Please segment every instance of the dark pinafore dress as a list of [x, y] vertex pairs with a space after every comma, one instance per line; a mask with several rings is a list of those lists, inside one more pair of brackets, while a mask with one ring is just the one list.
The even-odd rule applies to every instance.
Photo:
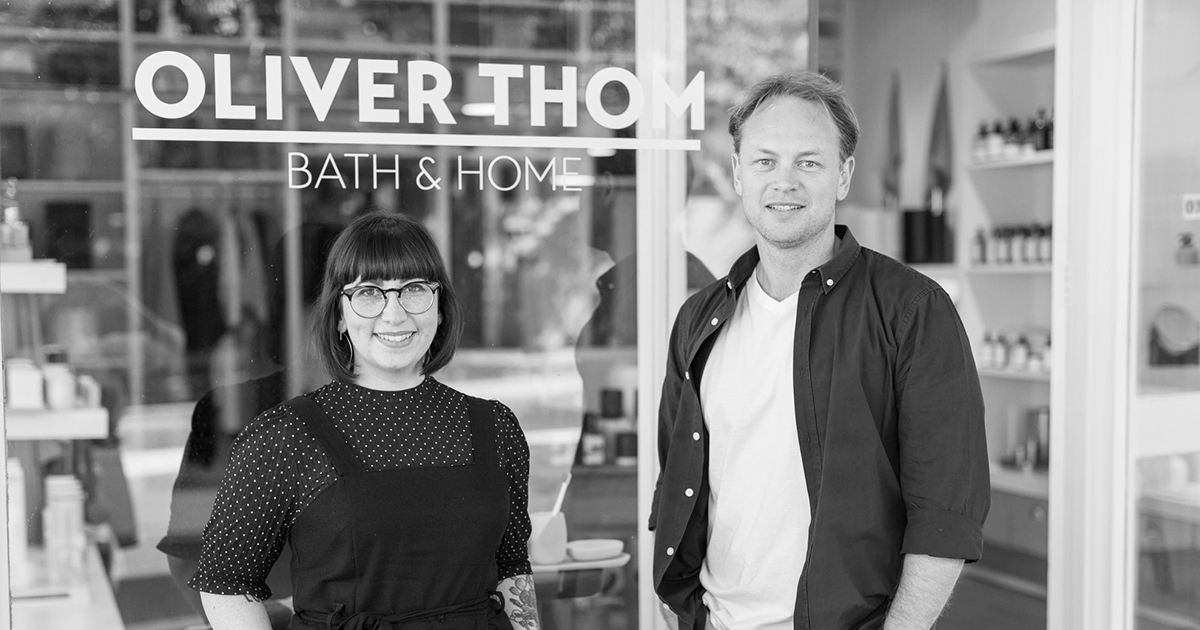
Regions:
[[291, 536], [294, 615], [290, 630], [457, 630], [512, 629], [497, 593], [496, 553], [507, 525], [509, 508], [507, 477], [499, 464], [495, 415], [491, 402], [468, 397], [473, 463], [466, 465], [424, 467], [368, 472], [319, 404], [304, 395], [288, 401], [336, 467], [339, 478], [307, 507], [292, 527]]

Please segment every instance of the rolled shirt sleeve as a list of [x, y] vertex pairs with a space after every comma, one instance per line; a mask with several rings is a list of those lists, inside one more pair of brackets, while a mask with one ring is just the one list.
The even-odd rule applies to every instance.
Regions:
[[205, 529], [199, 569], [188, 584], [196, 590], [223, 595], [247, 595], [263, 601], [272, 595], [265, 581], [288, 538], [295, 504], [295, 490], [298, 485], [295, 461], [287, 445], [300, 436], [278, 417], [251, 424], [234, 442], [231, 460], [218, 490], [212, 514]]
[[976, 561], [981, 557], [983, 543], [982, 526], [990, 505], [990, 485], [982, 393], [968, 337], [949, 296], [940, 289], [931, 289], [916, 298], [910, 306], [900, 327], [897, 369], [898, 427], [901, 489], [907, 512], [907, 523], [901, 552]]

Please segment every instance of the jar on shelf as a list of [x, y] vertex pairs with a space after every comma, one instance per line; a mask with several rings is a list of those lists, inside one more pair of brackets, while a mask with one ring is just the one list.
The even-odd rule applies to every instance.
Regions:
[[45, 477], [45, 507], [43, 511], [43, 542], [45, 550], [48, 578], [53, 585], [69, 586], [81, 583], [86, 579], [85, 570], [87, 540], [84, 525], [84, 493], [79, 480], [73, 475], [50, 474]]
[[67, 409], [76, 407], [76, 382], [75, 377], [68, 364], [66, 350], [57, 346], [48, 346], [43, 350], [44, 358], [42, 369], [45, 387], [45, 399], [49, 409]]

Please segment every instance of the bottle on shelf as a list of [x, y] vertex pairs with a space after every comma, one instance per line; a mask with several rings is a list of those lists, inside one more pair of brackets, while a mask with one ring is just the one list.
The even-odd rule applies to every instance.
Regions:
[[988, 245], [986, 233], [984, 229], [981, 228], [976, 230], [975, 234], [971, 242], [971, 263], [978, 265], [982, 265], [988, 263], [987, 249], [988, 251]]
[[1054, 123], [1053, 114], [1051, 111], [1046, 118], [1045, 147], [1048, 151], [1054, 148]]
[[1050, 138], [1050, 128], [1045, 107], [1038, 107], [1037, 114], [1032, 123], [1031, 134], [1036, 150], [1041, 151], [1050, 149], [1052, 145]]
[[986, 329], [984, 335], [982, 351], [979, 356], [979, 366], [985, 369], [995, 367], [995, 348], [996, 342], [992, 329]]
[[58, 346], [46, 346], [43, 351], [44, 360], [42, 366], [45, 389], [45, 398], [47, 405], [50, 409], [67, 409], [76, 407], [76, 382], [75, 377], [67, 361], [67, 353], [65, 349]]
[[10, 581], [13, 586], [24, 586], [30, 582], [30, 568], [28, 560], [28, 549], [27, 508], [24, 470], [19, 459], [10, 457], [7, 461], [8, 515], [8, 525]]
[[70, 586], [81, 583], [85, 578], [85, 569], [87, 540], [84, 525], [84, 493], [79, 480], [73, 475], [50, 474], [45, 477], [45, 507], [43, 511], [43, 544], [45, 549], [48, 575], [51, 584], [58, 586]]
[[1040, 257], [1040, 239], [1041, 225], [1034, 223], [1024, 228], [1026, 231], [1026, 236], [1024, 254], [1024, 259], [1026, 263], [1033, 264], [1043, 262]]
[[1039, 235], [1039, 248], [1038, 257], [1041, 263], [1050, 263], [1052, 260], [1052, 224], [1048, 223], [1041, 227], [1041, 231]]
[[991, 131], [988, 136], [987, 143], [987, 153], [989, 159], [999, 159], [1004, 157], [1004, 149], [1006, 134], [1004, 130], [1004, 124], [1001, 119], [997, 119], [994, 123]]
[[6, 384], [5, 392], [6, 398], [6, 406], [13, 410], [40, 410], [45, 408], [44, 389], [44, 378], [41, 370], [32, 358], [14, 357], [5, 360], [4, 369]]
[[3, 219], [0, 223], [0, 262], [26, 262], [32, 260], [32, 251], [28, 224], [22, 218], [16, 196], [16, 178], [9, 178], [5, 183], [3, 197], [0, 201], [0, 206], [3, 206]]
[[1020, 156], [1023, 143], [1023, 134], [1019, 119], [1012, 115], [1009, 119], [1008, 128], [1004, 142], [1004, 158], [1015, 158]]
[[1003, 369], [1007, 367], [1009, 362], [1009, 344], [1005, 332], [997, 332], [993, 347], [991, 367], [997, 369]]
[[1029, 367], [1030, 345], [1028, 339], [1024, 333], [1019, 333], [1016, 340], [1011, 347], [1007, 364], [1007, 368], [1018, 371], [1027, 371]]
[[1027, 123], [1025, 131], [1023, 135], [1022, 151], [1022, 155], [1029, 157], [1035, 155], [1038, 150], [1038, 132], [1036, 124], [1036, 119], [1030, 118]]
[[1030, 261], [1025, 259], [1025, 250], [1027, 239], [1027, 234], [1026, 229], [1022, 226], [1014, 226], [1010, 228], [1011, 237], [1010, 242], [1011, 253], [1010, 255], [1012, 263], [1025, 263]]
[[978, 133], [973, 140], [972, 151], [972, 155], [975, 162], [983, 162], [989, 159], [989, 133], [988, 126], [986, 121], [981, 121], [979, 127]]
[[1179, 245], [1175, 255], [1176, 264], [1183, 266], [1187, 266], [1200, 265], [1200, 253], [1193, 241], [1193, 235], [1190, 233], [1180, 233]]

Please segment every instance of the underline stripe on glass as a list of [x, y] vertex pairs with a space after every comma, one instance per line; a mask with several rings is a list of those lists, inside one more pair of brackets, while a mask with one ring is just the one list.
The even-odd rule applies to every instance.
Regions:
[[696, 151], [700, 149], [700, 141], [696, 139], [669, 139], [551, 136], [396, 133], [303, 131], [271, 130], [231, 130], [148, 128], [132, 128], [132, 140], [200, 142], [250, 142], [284, 144], [338, 144], [361, 145], [473, 147], [547, 148], [590, 149]]

